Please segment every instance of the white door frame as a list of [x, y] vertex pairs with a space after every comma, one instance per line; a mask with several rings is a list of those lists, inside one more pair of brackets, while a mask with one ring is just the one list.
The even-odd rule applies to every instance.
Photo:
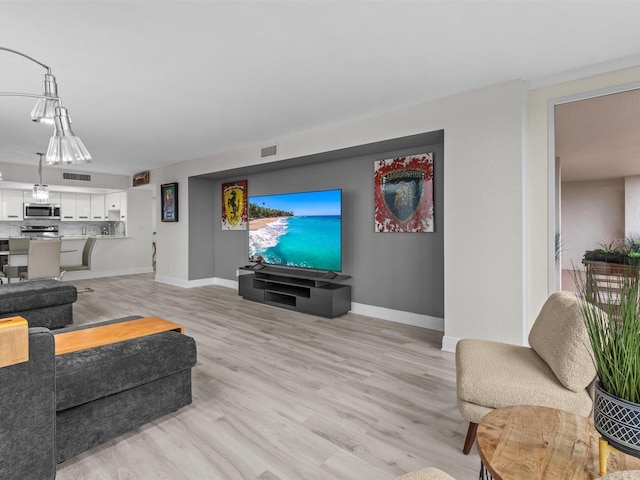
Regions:
[[556, 245], [556, 235], [561, 233], [560, 202], [560, 183], [561, 169], [556, 159], [555, 142], [555, 106], [563, 104], [618, 93], [640, 89], [640, 81], [632, 83], [564, 96], [548, 100], [547, 114], [548, 122], [548, 203], [549, 207], [548, 214], [548, 281], [549, 295], [559, 290], [560, 286], [561, 266], [556, 263], [555, 255]]

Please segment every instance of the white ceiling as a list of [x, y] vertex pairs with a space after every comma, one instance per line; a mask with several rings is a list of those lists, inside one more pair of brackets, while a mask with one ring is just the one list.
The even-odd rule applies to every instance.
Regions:
[[[616, 1], [420, 1], [284, 1], [18, 1], [0, 1], [0, 45], [23, 52], [50, 66], [58, 82], [60, 96], [74, 120], [73, 127], [94, 157], [94, 163], [76, 170], [128, 174], [250, 145], [262, 146], [290, 134], [388, 111], [490, 84], [517, 79], [535, 80], [640, 53], [640, 2]], [[29, 121], [32, 99], [0, 97], [0, 162], [37, 164], [36, 152], [45, 150], [52, 129]], [[40, 92], [44, 69], [20, 57], [0, 50], [0, 91]]]
[[632, 90], [559, 105], [555, 109], [556, 157], [560, 160], [562, 181], [583, 181], [640, 175], [640, 90]]

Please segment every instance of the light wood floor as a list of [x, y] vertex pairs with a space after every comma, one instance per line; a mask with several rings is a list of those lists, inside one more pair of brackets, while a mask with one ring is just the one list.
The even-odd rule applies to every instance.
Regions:
[[154, 282], [151, 273], [72, 282], [79, 288], [90, 287], [95, 292], [81, 293], [74, 307], [74, 324], [82, 324], [130, 315], [159, 316], [181, 323], [198, 344], [198, 364], [193, 370], [193, 404], [59, 465], [57, 480], [110, 479], [142, 480], [159, 479], [172, 480], [239, 479], [284, 480], [318, 479], [389, 480], [403, 473], [428, 466], [438, 466], [460, 480], [476, 478], [480, 463], [475, 447], [469, 457], [460, 453], [467, 425], [456, 409], [454, 355], [440, 350], [442, 333], [353, 314], [329, 320], [242, 300], [233, 289], [215, 286], [185, 289]]

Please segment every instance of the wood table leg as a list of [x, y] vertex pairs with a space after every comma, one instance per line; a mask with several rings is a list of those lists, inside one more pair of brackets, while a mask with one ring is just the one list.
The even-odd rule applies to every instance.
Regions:
[[475, 441], [478, 424], [470, 421], [469, 425], [468, 430], [463, 449], [463, 452], [465, 455], [469, 453], [474, 442]]

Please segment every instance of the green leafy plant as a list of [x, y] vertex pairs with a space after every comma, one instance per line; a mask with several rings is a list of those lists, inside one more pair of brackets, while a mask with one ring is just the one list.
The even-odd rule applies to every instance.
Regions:
[[597, 283], [587, 277], [575, 277], [576, 283], [582, 293], [581, 310], [594, 354], [594, 359], [598, 376], [604, 390], [617, 397], [636, 403], [640, 403], [640, 302], [639, 298], [640, 288], [639, 272], [637, 268], [627, 267], [626, 270], [621, 270], [606, 281]]
[[618, 241], [619, 240], [609, 240], [604, 242], [598, 243], [600, 247], [599, 251], [603, 253], [615, 253], [617, 250], [616, 246], [615, 246]]
[[[640, 237], [633, 235], [628, 235], [625, 239], [625, 246], [628, 252], [629, 257], [636, 258], [640, 258]], [[636, 254], [639, 256], [632, 256], [632, 254]]]

